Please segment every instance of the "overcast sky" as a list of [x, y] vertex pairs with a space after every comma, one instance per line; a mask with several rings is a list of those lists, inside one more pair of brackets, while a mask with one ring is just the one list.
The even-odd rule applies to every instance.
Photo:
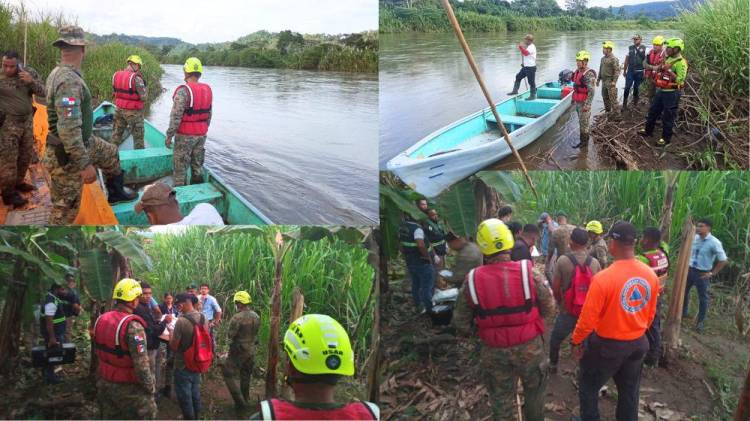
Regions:
[[[588, 0], [588, 7], [602, 7], [606, 8], [610, 6], [617, 7], [624, 5], [632, 5], [651, 2], [656, 1], [662, 1], [660, 0]], [[565, 9], [565, 0], [556, 0], [558, 4], [561, 8]]]
[[[193, 43], [232, 41], [244, 35], [263, 29], [275, 32], [287, 29], [303, 33], [327, 33], [332, 34], [358, 32], [378, 29], [378, 0], [147, 0], [23, 0], [33, 13], [40, 10], [54, 13], [61, 11], [68, 17], [75, 18], [86, 31], [98, 34], [123, 33], [131, 35], [174, 37]], [[15, 5], [21, 0], [10, 0]]]

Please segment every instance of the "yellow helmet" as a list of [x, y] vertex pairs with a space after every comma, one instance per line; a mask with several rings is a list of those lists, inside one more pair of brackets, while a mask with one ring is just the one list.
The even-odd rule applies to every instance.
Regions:
[[652, 41], [652, 45], [663, 45], [665, 42], [665, 40], [663, 36], [659, 35], [655, 37], [654, 37]]
[[604, 41], [602, 44], [603, 48], [609, 48], [613, 50], [614, 50], [614, 43], [611, 41]]
[[251, 297], [249, 293], [245, 291], [239, 291], [234, 294], [234, 299], [232, 300], [236, 303], [237, 302], [248, 305], [252, 303]]
[[194, 57], [189, 57], [186, 61], [183, 68], [186, 73], [192, 73], [194, 72], [203, 73], [202, 63], [198, 58]]
[[312, 375], [323, 374], [333, 374], [349, 376], [354, 376], [354, 355], [347, 332], [338, 322], [329, 316], [320, 314], [308, 314], [297, 319], [290, 325], [284, 337], [284, 348], [292, 364], [299, 372]]
[[131, 62], [142, 66], [143, 65], [141, 57], [137, 55], [132, 55], [127, 58], [127, 62]]
[[676, 38], [671, 38], [665, 41], [667, 47], [672, 48], [680, 48], [680, 51], [683, 51], [685, 47], [684, 42], [681, 38], [678, 38], [674, 37]]
[[603, 227], [600, 221], [592, 220], [586, 224], [586, 230], [595, 234], [602, 234], [603, 232]]
[[576, 61], [580, 61], [585, 60], [589, 61], [591, 59], [591, 55], [588, 51], [584, 50], [580, 50], [576, 55]]
[[136, 299], [142, 295], [142, 290], [141, 286], [139, 282], [133, 279], [129, 278], [124, 278], [117, 283], [113, 291], [113, 298], [121, 301], [130, 302]]
[[491, 255], [503, 251], [512, 249], [514, 245], [514, 238], [509, 228], [499, 219], [492, 218], [484, 221], [479, 225], [477, 233], [477, 243], [481, 251], [485, 255]]

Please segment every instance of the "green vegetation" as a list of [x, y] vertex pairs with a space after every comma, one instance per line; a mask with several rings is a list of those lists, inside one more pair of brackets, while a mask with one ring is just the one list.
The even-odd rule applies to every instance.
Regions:
[[206, 65], [270, 68], [283, 68], [303, 70], [317, 70], [377, 73], [378, 55], [377, 33], [367, 32], [343, 36], [329, 35], [304, 35], [287, 30], [277, 33], [259, 31], [229, 43], [191, 45], [185, 44], [174, 47], [165, 46], [150, 49], [159, 55], [163, 63], [182, 64], [188, 56], [197, 56]]
[[101, 100], [112, 100], [112, 75], [117, 71], [126, 67], [126, 58], [134, 54], [139, 55], [143, 61], [141, 72], [147, 85], [149, 97], [147, 102], [152, 103], [161, 93], [161, 77], [164, 72], [156, 58], [148, 51], [141, 47], [128, 46], [117, 43], [97, 45], [90, 48], [86, 55], [83, 66], [83, 74], [94, 98]]
[[[518, 0], [511, 3], [481, 0], [469, 2], [452, 2], [458, 20], [464, 32], [494, 32], [555, 30], [562, 31], [606, 29], [655, 28], [667, 28], [673, 25], [668, 21], [657, 22], [644, 16], [633, 19], [625, 19], [624, 14], [615, 15], [611, 8], [607, 9], [595, 7], [574, 12], [565, 12], [557, 6], [556, 2], [542, 0], [534, 1]], [[380, 30], [383, 33], [417, 31], [422, 32], [448, 32], [452, 29], [439, 0], [422, 0], [404, 5], [402, 1], [381, 1], [380, 16]]]

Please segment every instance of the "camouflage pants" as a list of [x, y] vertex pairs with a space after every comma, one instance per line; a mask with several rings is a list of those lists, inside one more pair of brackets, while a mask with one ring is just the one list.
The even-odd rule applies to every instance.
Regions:
[[544, 396], [548, 378], [548, 365], [543, 339], [540, 335], [531, 341], [511, 348], [491, 348], [484, 345], [480, 352], [480, 366], [485, 376], [485, 380], [495, 420], [515, 419], [517, 383], [519, 377], [522, 383], [524, 399], [523, 418], [528, 421], [544, 421]]
[[232, 396], [236, 406], [247, 406], [249, 403], [249, 386], [252, 373], [254, 366], [254, 355], [250, 354], [244, 354], [234, 353], [230, 351], [229, 355], [223, 362], [222, 367], [222, 371], [225, 382], [229, 391]]
[[617, 97], [616, 78], [611, 80], [602, 80], [601, 82], [602, 86], [601, 91], [606, 113], [610, 113], [614, 116], [619, 115], [619, 105]]
[[656, 88], [654, 79], [651, 77], [644, 77], [643, 81], [641, 84], [640, 88], [646, 98], [650, 101], [654, 97]]
[[[203, 183], [203, 178], [202, 169], [204, 161], [206, 136], [189, 136], [177, 134], [174, 139], [173, 165], [174, 169], [174, 187], [181, 186], [188, 184]], [[189, 183], [187, 179], [187, 170], [189, 167], [191, 171], [191, 179]]]
[[[73, 223], [79, 211], [82, 187], [82, 181], [79, 170], [73, 167], [72, 163], [62, 166], [58, 163], [53, 147], [47, 147], [45, 153], [44, 164], [51, 178], [50, 192], [53, 207], [49, 221], [49, 225], [69, 225]], [[118, 176], [121, 172], [117, 147], [96, 136], [92, 136], [89, 141], [88, 153], [92, 165], [101, 169], [106, 177]]]
[[99, 379], [97, 382], [97, 398], [100, 411], [101, 419], [155, 419], [157, 414], [157, 408], [153, 394], [146, 390], [142, 384], [121, 384], [113, 383]]
[[19, 117], [6, 116], [0, 127], [0, 155], [4, 164], [0, 166], [0, 191], [12, 190], [16, 184], [23, 181], [28, 168], [34, 154], [33, 116]]
[[123, 136], [125, 129], [129, 130], [134, 140], [134, 149], [144, 149], [144, 110], [123, 110], [117, 109], [114, 116], [114, 122], [113, 133], [110, 142], [118, 146], [120, 146], [125, 140]]
[[579, 118], [579, 130], [581, 136], [589, 136], [590, 121], [590, 117], [591, 113], [590, 108], [586, 111], [583, 111], [584, 103], [576, 103], [575, 105], [577, 114]]

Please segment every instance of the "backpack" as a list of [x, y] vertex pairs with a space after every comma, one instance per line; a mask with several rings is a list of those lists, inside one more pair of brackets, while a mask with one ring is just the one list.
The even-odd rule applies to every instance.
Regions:
[[186, 369], [192, 372], [205, 373], [209, 370], [213, 357], [213, 347], [212, 338], [208, 330], [205, 325], [205, 316], [201, 314], [200, 323], [196, 323], [188, 317], [184, 317], [193, 325], [193, 341], [190, 347], [184, 352], [183, 356]]
[[587, 256], [583, 265], [579, 265], [573, 254], [565, 254], [575, 266], [575, 270], [569, 286], [564, 295], [565, 306], [572, 315], [576, 317], [580, 315], [588, 291], [590, 286], [593, 275], [590, 266], [592, 259], [591, 255]]

